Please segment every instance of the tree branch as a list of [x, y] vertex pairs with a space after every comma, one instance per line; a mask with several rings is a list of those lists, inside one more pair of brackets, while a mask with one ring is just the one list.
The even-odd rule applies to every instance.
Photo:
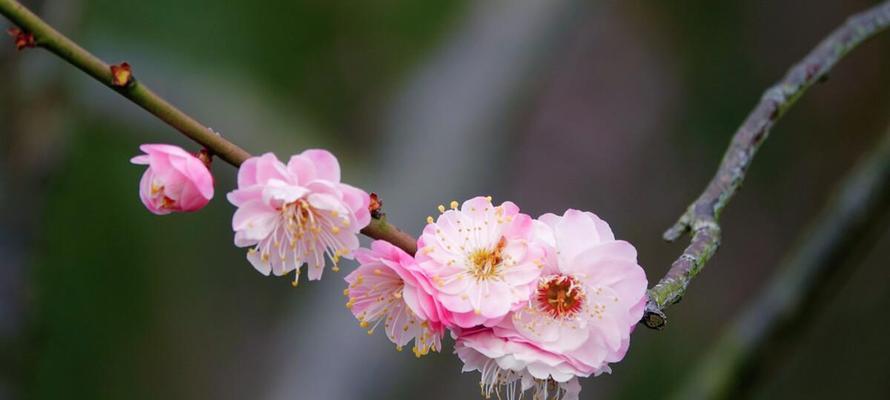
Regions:
[[666, 323], [664, 309], [680, 300], [685, 293], [688, 285], [710, 259], [719, 247], [721, 231], [718, 221], [723, 209], [738, 190], [754, 156], [776, 122], [810, 86], [824, 78], [834, 65], [853, 48], [890, 26], [890, 1], [886, 1], [863, 12], [852, 16], [826, 38], [800, 62], [792, 67], [781, 81], [766, 91], [757, 105], [734, 135], [716, 173], [704, 191], [689, 207], [676, 224], [664, 233], [665, 240], [673, 241], [690, 231], [692, 236], [690, 244], [672, 265], [666, 274], [649, 292], [649, 299], [643, 321], [650, 328], [661, 329]]
[[[34, 35], [37, 46], [44, 48], [66, 61], [144, 109], [230, 164], [237, 167], [252, 155], [248, 152], [217, 134], [213, 131], [160, 97], [145, 85], [134, 78], [122, 86], [115, 85], [111, 66], [87, 51], [52, 27], [15, 0], [0, 0], [0, 13], [23, 30]], [[369, 225], [363, 229], [362, 233], [374, 239], [385, 240], [412, 254], [416, 253], [416, 239], [388, 223], [383, 218], [373, 219]]]
[[674, 398], [683, 399], [716, 399], [737, 393], [739, 378], [746, 367], [754, 365], [753, 359], [775, 352], [767, 349], [784, 327], [795, 326], [795, 322], [809, 315], [807, 309], [815, 302], [826, 295], [823, 286], [828, 286], [844, 264], [851, 264], [850, 256], [856, 252], [862, 238], [868, 234], [873, 226], [879, 226], [883, 219], [875, 217], [890, 206], [890, 130], [888, 130], [878, 147], [856, 165], [838, 186], [834, 195], [815, 219], [794, 251], [790, 253], [762, 293], [742, 312], [707, 353], [699, 366]]
[[[738, 189], [757, 150], [768, 135], [770, 128], [811, 85], [823, 78], [843, 56], [862, 42], [886, 28], [890, 23], [890, 0], [848, 19], [846, 23], [834, 31], [801, 62], [794, 66], [779, 83], [766, 91], [760, 102], [735, 134], [716, 174], [705, 190], [681, 217], [675, 225], [664, 234], [665, 240], [675, 240], [687, 232], [692, 232], [691, 243], [673, 264], [665, 276], [649, 292], [649, 300], [643, 322], [651, 328], [662, 328], [667, 320], [662, 310], [680, 300], [692, 278], [699, 272], [719, 247], [720, 237], [719, 215]], [[218, 135], [159, 96], [135, 79], [123, 86], [116, 86], [110, 66], [57, 31], [16, 1], [12, 0], [0, 0], [0, 13], [24, 30], [33, 34], [37, 44], [70, 63], [149, 112], [236, 167], [251, 156], [248, 152]], [[381, 219], [375, 219], [361, 232], [369, 237], [388, 241], [412, 254], [416, 251], [416, 239]]]

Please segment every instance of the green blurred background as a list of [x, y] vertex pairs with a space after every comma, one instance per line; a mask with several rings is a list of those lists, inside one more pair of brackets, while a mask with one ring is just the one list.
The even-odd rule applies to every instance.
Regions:
[[[409, 1], [44, 0], [24, 2], [61, 30], [108, 62], [130, 61], [137, 77], [187, 112], [253, 153], [272, 151], [282, 158], [310, 147], [328, 147], [340, 157], [346, 180], [382, 195], [390, 220], [416, 234], [438, 204], [483, 193], [514, 201], [532, 216], [572, 208], [590, 209], [609, 221], [617, 235], [634, 243], [651, 281], [658, 280], [684, 245], [662, 243], [660, 235], [706, 185], [732, 133], [762, 93], [846, 16], [876, 3], [864, 0], [772, 1]], [[215, 162], [216, 199], [201, 213], [155, 217], [142, 208], [136, 191], [142, 169], [127, 162], [142, 142], [167, 142], [197, 149], [173, 130], [44, 51], [17, 52], [2, 39], [0, 67], [0, 399], [247, 399], [478, 399], [478, 374], [460, 374], [460, 362], [449, 349], [417, 361], [409, 352], [397, 353], [383, 335], [367, 336], [343, 306], [343, 273], [326, 272], [323, 280], [291, 288], [289, 281], [257, 275], [232, 243], [231, 206], [223, 197], [233, 186], [235, 168]], [[757, 292], [842, 175], [887, 127], [890, 105], [890, 33], [857, 49], [781, 121], [755, 162], [745, 187], [724, 215], [724, 245], [681, 304], [670, 309], [670, 326], [662, 332], [637, 329], [628, 355], [612, 375], [586, 380], [582, 398], [661, 398], [676, 388], [731, 319]], [[822, 296], [830, 300], [787, 333], [788, 339], [744, 383], [747, 395], [762, 398], [885, 398], [890, 386], [890, 350], [885, 343], [890, 295], [890, 233], [885, 216], [843, 268], [852, 271]]]

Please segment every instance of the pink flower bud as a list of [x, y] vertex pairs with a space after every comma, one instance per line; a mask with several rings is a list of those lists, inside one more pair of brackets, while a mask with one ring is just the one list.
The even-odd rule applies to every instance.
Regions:
[[213, 177], [203, 162], [190, 153], [177, 146], [162, 144], [144, 144], [139, 148], [147, 154], [137, 156], [131, 159], [132, 164], [149, 165], [140, 182], [140, 198], [149, 211], [158, 215], [164, 215], [173, 212], [189, 212], [196, 211], [204, 207], [213, 196]]

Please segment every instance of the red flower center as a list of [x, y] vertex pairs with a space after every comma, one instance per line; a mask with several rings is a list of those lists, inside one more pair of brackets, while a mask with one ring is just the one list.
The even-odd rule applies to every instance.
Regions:
[[580, 312], [583, 306], [585, 298], [585, 294], [582, 287], [577, 279], [569, 275], [552, 275], [542, 279], [538, 285], [537, 296], [538, 303], [541, 309], [555, 318], [562, 319], [574, 317]]

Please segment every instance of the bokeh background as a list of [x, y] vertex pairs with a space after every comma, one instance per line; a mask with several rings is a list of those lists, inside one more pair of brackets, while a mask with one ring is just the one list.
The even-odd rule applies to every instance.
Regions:
[[[271, 150], [282, 158], [310, 147], [325, 147], [339, 155], [347, 181], [380, 193], [392, 222], [416, 234], [438, 204], [479, 194], [515, 201], [532, 216], [574, 208], [592, 210], [610, 222], [617, 235], [635, 244], [651, 282], [661, 277], [684, 244], [665, 244], [659, 237], [709, 180], [732, 134], [763, 91], [847, 16], [876, 3], [868, 0], [768, 1], [411, 1], [46, 0], [25, 2], [51, 23], [108, 62], [130, 61], [137, 77], [192, 115], [255, 154]], [[236, 170], [218, 160], [214, 168], [217, 198], [201, 213], [155, 217], [143, 209], [136, 192], [142, 169], [127, 162], [142, 142], [166, 142], [197, 148], [167, 126], [44, 51], [16, 52], [4, 38], [0, 51], [0, 399], [478, 399], [478, 373], [460, 374], [461, 363], [449, 350], [416, 361], [410, 352], [397, 353], [381, 333], [368, 337], [344, 307], [342, 273], [326, 272], [323, 280], [291, 288], [289, 279], [257, 275], [232, 242], [231, 207], [223, 195], [232, 188]], [[890, 34], [885, 33], [850, 55], [782, 119], [757, 158], [743, 189], [724, 214], [724, 246], [692, 286], [685, 301], [669, 310], [670, 324], [664, 332], [636, 329], [629, 354], [612, 375], [586, 380], [582, 398], [659, 398], [676, 390], [735, 314], [751, 300], [860, 154], [871, 148], [890, 122]], [[820, 297], [829, 300], [788, 331], [788, 339], [745, 381], [746, 395], [762, 398], [884, 398], [890, 387], [890, 348], [886, 344], [890, 296], [890, 231], [885, 214], [848, 261], [835, 266], [850, 271]]]

